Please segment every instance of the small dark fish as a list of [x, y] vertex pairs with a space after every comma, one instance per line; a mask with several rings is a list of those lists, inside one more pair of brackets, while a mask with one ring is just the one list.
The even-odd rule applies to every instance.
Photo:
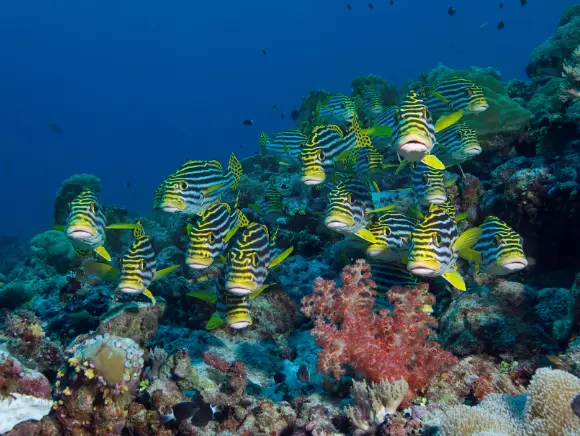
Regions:
[[497, 24], [497, 29], [500, 30], [504, 29], [505, 28], [505, 24], [503, 20], [501, 21]]
[[451, 17], [452, 16], [456, 14], [456, 9], [453, 7], [449, 7], [448, 9], [448, 13]]
[[309, 381], [309, 373], [307, 368], [305, 364], [301, 365], [297, 372], [297, 376], [300, 381], [304, 383], [308, 383]]
[[54, 123], [50, 123], [49, 122], [48, 127], [53, 133], [57, 134], [61, 134], [63, 131], [63, 130], [58, 124]]
[[503, 2], [500, 2], [499, 4], [499, 8], [503, 8], [504, 6]]
[[291, 118], [295, 121], [299, 118], [299, 111], [297, 109], [293, 109], [295, 110], [292, 110], [291, 114]]
[[351, 8], [350, 4], [346, 4], [347, 9], [351, 10]]
[[527, 0], [520, 0], [520, 2], [521, 6], [525, 6], [527, 4]]
[[209, 422], [213, 420], [214, 416], [213, 410], [209, 404], [204, 403], [201, 404], [197, 413], [193, 417], [191, 423], [197, 427], [205, 427]]
[[253, 125], [254, 121], [249, 119], [247, 119], [242, 122], [242, 124], [245, 126], [249, 126]]
[[262, 49], [261, 51], [264, 56], [267, 56], [267, 53], [265, 49]]
[[281, 189], [286, 189], [287, 187], [287, 185], [286, 184], [282, 184], [281, 187]]
[[575, 396], [571, 404], [572, 409], [576, 415], [577, 416], [580, 418], [580, 394], [579, 394]]
[[285, 118], [284, 113], [281, 113], [280, 115], [283, 120]]
[[275, 103], [272, 107], [272, 109], [275, 109], [277, 106]]
[[369, 8], [371, 9], [375, 8], [374, 7], [372, 3], [369, 3]]
[[194, 402], [182, 402], [173, 406], [173, 413], [177, 422], [181, 422], [190, 418], [199, 410], [199, 406]]
[[131, 182], [126, 182], [126, 186], [129, 190], [131, 187]]
[[280, 372], [277, 372], [274, 376], [274, 380], [276, 384], [278, 384], [284, 382], [286, 379], [286, 375]]
[[390, 2], [390, 6], [394, 6], [395, 2], [394, 0], [390, 0], [389, 4]]

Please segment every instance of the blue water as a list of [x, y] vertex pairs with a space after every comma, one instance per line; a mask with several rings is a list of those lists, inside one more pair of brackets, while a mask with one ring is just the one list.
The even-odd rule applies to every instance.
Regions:
[[[219, 159], [225, 163], [231, 150], [242, 158], [257, 152], [259, 130], [274, 131], [294, 126], [290, 114], [310, 88], [349, 92], [352, 78], [374, 72], [399, 85], [442, 62], [451, 67], [494, 66], [507, 78], [525, 78], [524, 69], [532, 50], [553, 33], [567, 0], [531, 0], [522, 8], [519, 0], [504, 0], [505, 8], [499, 9], [497, 0], [397, 0], [393, 8], [384, 0], [373, 0], [374, 9], [369, 9], [367, 0], [219, 1], [33, 1], [22, 0], [0, 3], [0, 212], [0, 234], [33, 234], [51, 226], [54, 196], [62, 180], [75, 173], [89, 172], [103, 178], [102, 203], [123, 205], [143, 213], [152, 207], [153, 191], [159, 181], [188, 159]], [[64, 131], [55, 134], [47, 125], [57, 123]], [[240, 122], [250, 117], [256, 125], [247, 128]], [[458, 10], [454, 17], [446, 14], [450, 4]], [[502, 18], [506, 28], [500, 33], [495, 26]]]

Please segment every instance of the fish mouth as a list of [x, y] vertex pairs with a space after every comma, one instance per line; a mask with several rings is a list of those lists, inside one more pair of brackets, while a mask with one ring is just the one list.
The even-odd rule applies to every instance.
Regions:
[[346, 216], [330, 215], [325, 218], [324, 223], [329, 229], [338, 230], [346, 228], [351, 226], [354, 224], [354, 220], [350, 217]]
[[243, 282], [226, 281], [225, 286], [226, 290], [231, 293], [237, 295], [247, 295], [255, 291], [258, 287], [256, 283], [251, 281]]
[[213, 263], [213, 259], [210, 257], [187, 257], [186, 262], [187, 266], [193, 269], [203, 269], [207, 268]]
[[427, 195], [426, 198], [428, 202], [433, 204], [438, 205], [445, 203], [447, 200], [447, 196], [443, 194], [430, 194], [432, 195]]
[[482, 112], [488, 109], [489, 108], [489, 104], [485, 103], [477, 103], [468, 106], [468, 110], [473, 113], [477, 113]]
[[252, 321], [253, 320], [244, 318], [240, 319], [232, 319], [226, 318], [226, 323], [230, 328], [238, 330], [238, 329], [242, 329], [246, 328], [251, 325], [252, 325]]
[[66, 234], [69, 238], [77, 240], [83, 240], [91, 238], [96, 235], [96, 229], [89, 226], [81, 225], [69, 225]]
[[176, 200], [170, 200], [160, 203], [159, 208], [160, 209], [165, 212], [171, 213], [175, 213], [183, 211], [185, 208], [185, 203], [183, 200], [179, 199], [174, 199]]
[[429, 152], [432, 146], [432, 140], [423, 135], [414, 134], [410, 134], [401, 137], [398, 141], [397, 151], [400, 155], [413, 162], [421, 161], [425, 155]]
[[309, 185], [316, 185], [320, 184], [324, 182], [326, 178], [326, 176], [325, 172], [313, 172], [315, 173], [303, 174], [301, 179], [304, 184]]
[[482, 150], [482, 148], [478, 146], [474, 147], [472, 147], [465, 149], [464, 153], [469, 156], [475, 156], [481, 154]]
[[388, 246], [379, 245], [375, 244], [371, 244], [367, 247], [366, 254], [371, 257], [374, 258], [382, 257], [387, 254], [390, 250]]
[[435, 261], [409, 261], [407, 265], [407, 270], [415, 275], [429, 277], [433, 277], [438, 276], [439, 262]]
[[499, 259], [491, 264], [487, 269], [491, 273], [495, 275], [506, 275], [523, 269], [528, 266], [528, 261], [525, 257], [521, 256], [512, 256], [500, 259]]
[[117, 286], [117, 291], [128, 294], [138, 294], [142, 292], [142, 286], [136, 284], [130, 283], [119, 283], [118, 288]]

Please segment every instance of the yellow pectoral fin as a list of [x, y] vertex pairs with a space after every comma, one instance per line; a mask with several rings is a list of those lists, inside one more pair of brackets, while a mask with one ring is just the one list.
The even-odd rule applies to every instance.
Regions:
[[375, 126], [375, 127], [364, 129], [361, 130], [361, 133], [371, 136], [390, 137], [392, 137], [393, 128], [386, 126]]
[[113, 224], [106, 226], [106, 229], [125, 229], [132, 230], [136, 228], [137, 224], [127, 223], [115, 223], [117, 224]]
[[253, 292], [249, 295], [249, 299], [251, 300], [255, 298], [260, 295], [263, 291], [269, 287], [274, 285], [276, 283], [272, 283], [270, 284], [263, 284], [260, 288]]
[[111, 260], [111, 256], [103, 246], [95, 248], [95, 252], [101, 256], [101, 257], [110, 262]]
[[156, 271], [154, 275], [153, 280], [155, 281], [159, 280], [163, 278], [180, 267], [180, 265], [173, 265], [166, 268]]
[[469, 214], [468, 212], [463, 212], [461, 213], [456, 215], [456, 221], [459, 222], [464, 220], [468, 218]]
[[285, 161], [279, 161], [278, 163], [281, 165], [286, 166], [290, 166], [291, 164]]
[[374, 181], [372, 181], [372, 185], [377, 193], [380, 193], [381, 192], [379, 187], [377, 183]]
[[398, 168], [399, 164], [397, 163], [388, 163], [383, 165], [383, 169], [394, 168]]
[[220, 183], [222, 184], [218, 184], [211, 186], [204, 191], [203, 194], [206, 195], [212, 192], [225, 186], [225, 183]]
[[454, 251], [459, 252], [468, 248], [471, 248], [479, 239], [483, 230], [477, 227], [473, 228], [469, 229], [462, 233], [460, 237], [456, 240], [452, 247]]
[[89, 260], [85, 262], [84, 261], [83, 265], [86, 271], [102, 279], [107, 281], [114, 282], [118, 281], [119, 275], [119, 270], [110, 265]]
[[224, 238], [224, 242], [226, 243], [230, 242], [229, 241], [235, 234], [240, 227], [239, 222], [238, 225], [234, 226], [233, 228], [229, 230]]
[[191, 232], [193, 228], [193, 225], [190, 223], [188, 223], [186, 227], [187, 234], [188, 236]]
[[216, 265], [217, 265], [221, 264], [222, 265], [226, 264], [227, 260], [227, 259], [225, 255], [220, 255], [215, 261]]
[[401, 170], [405, 168], [405, 166], [409, 163], [405, 160], [401, 160], [397, 167], [396, 172], [395, 170], [395, 175], [397, 175]]
[[144, 289], [146, 290], [142, 293], [146, 296], [151, 300], [153, 305], [155, 305], [156, 301], [154, 296], [152, 294], [148, 289]]
[[210, 318], [207, 322], [205, 328], [208, 330], [212, 330], [217, 328], [221, 326], [224, 322], [218, 312], [214, 312]]
[[445, 273], [444, 273], [442, 277], [447, 281], [454, 287], [462, 291], [466, 291], [466, 285], [461, 275], [457, 271], [453, 270], [454, 271], [449, 271]]
[[386, 211], [389, 211], [395, 208], [395, 205], [387, 205], [379, 208], [368, 210], [367, 209], [366, 214], [371, 214], [378, 213]]
[[428, 90], [428, 93], [439, 99], [445, 103], [448, 104], [450, 101], [440, 93], [433, 90]]
[[186, 295], [206, 302], [215, 304], [217, 301], [217, 297], [215, 293], [209, 290], [205, 289], [201, 290], [198, 290], [187, 293]]
[[459, 110], [454, 112], [449, 115], [443, 116], [439, 118], [435, 124], [435, 129], [436, 133], [441, 131], [449, 127], [457, 122], [462, 118], [463, 114], [463, 110]]
[[366, 229], [362, 229], [357, 232], [356, 231], [356, 235], [364, 240], [369, 242], [372, 243], [376, 243], [377, 241], [373, 233]]
[[434, 155], [430, 154], [425, 156], [422, 160], [423, 163], [432, 168], [440, 170], [445, 170], [445, 165]]
[[274, 258], [267, 268], [271, 269], [275, 267], [285, 260], [292, 252], [294, 247], [292, 246], [291, 246], [276, 257]]
[[50, 228], [53, 230], [64, 232], [66, 226], [62, 225], [54, 225]]
[[412, 215], [421, 220], [424, 220], [425, 216], [419, 209], [415, 207], [412, 207], [408, 209], [408, 213], [411, 215]]
[[471, 261], [477, 264], [481, 264], [482, 262], [482, 258], [481, 253], [471, 248], [466, 248], [458, 252], [461, 258], [465, 259], [463, 260]]

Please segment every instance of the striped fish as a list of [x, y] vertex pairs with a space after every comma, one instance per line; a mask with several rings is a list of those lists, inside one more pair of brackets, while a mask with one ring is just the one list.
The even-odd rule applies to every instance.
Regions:
[[397, 262], [371, 261], [369, 265], [371, 269], [371, 277], [377, 286], [376, 289], [379, 294], [386, 294], [392, 286], [414, 286], [420, 282], [420, 278], [407, 270], [404, 264]]
[[326, 120], [330, 123], [345, 127], [351, 124], [353, 118], [356, 114], [356, 109], [355, 104], [352, 99], [345, 95], [340, 93], [327, 97], [324, 103], [317, 105], [318, 115], [321, 118]]
[[494, 216], [487, 216], [480, 228], [482, 233], [480, 238], [471, 250], [465, 250], [460, 253], [463, 258], [473, 261], [478, 265], [483, 266], [488, 274], [499, 276], [506, 275], [524, 268], [529, 264], [523, 249], [523, 238], [510, 227], [505, 222]]
[[247, 295], [259, 289], [264, 283], [267, 278], [270, 269], [278, 265], [291, 254], [293, 247], [289, 248], [279, 255], [275, 256], [274, 246], [275, 234], [271, 239], [266, 225], [254, 222], [245, 227], [236, 237], [228, 253], [225, 272], [225, 288], [227, 292], [238, 295]]
[[421, 162], [419, 162], [414, 169], [412, 176], [412, 184], [414, 195], [422, 206], [426, 206], [430, 203], [439, 205], [444, 203], [448, 200], [444, 183], [444, 175], [442, 171], [432, 168]]
[[355, 178], [351, 178], [341, 181], [333, 186], [329, 195], [329, 203], [327, 207], [324, 222], [329, 229], [345, 234], [356, 235], [370, 242], [374, 242], [374, 238], [366, 228], [370, 220], [369, 215], [366, 213], [373, 208], [372, 196], [367, 183]]
[[424, 97], [425, 103], [433, 114], [439, 115], [443, 113], [459, 110], [472, 113], [478, 113], [486, 110], [489, 106], [481, 87], [470, 80], [465, 78], [458, 77], [439, 82], [424, 91]]
[[411, 240], [413, 230], [415, 229], [416, 224], [404, 214], [389, 211], [373, 217], [367, 228], [373, 235], [377, 242], [368, 245], [366, 252], [370, 258], [380, 260], [394, 262], [399, 261], [407, 256]]
[[481, 228], [471, 228], [459, 236], [456, 222], [444, 209], [431, 203], [430, 208], [423, 221], [413, 230], [411, 245], [409, 249], [407, 268], [412, 274], [428, 277], [436, 277], [441, 276], [456, 288], [465, 291], [466, 287], [463, 279], [456, 269], [456, 262], [459, 256], [459, 252], [470, 248], [476, 243], [481, 233]]
[[377, 176], [381, 176], [383, 174], [384, 166], [384, 159], [382, 154], [376, 150], [374, 146], [357, 148], [353, 150], [356, 154], [355, 171], [359, 176], [373, 178]]
[[182, 165], [178, 170], [163, 181], [156, 191], [154, 205], [166, 212], [173, 213], [196, 214], [202, 212], [219, 199], [228, 188], [236, 189], [242, 174], [242, 164], [232, 152], [228, 166], [228, 171], [224, 176], [221, 164], [215, 160], [211, 161], [191, 160]]
[[134, 229], [136, 224], [115, 224], [107, 226], [103, 208], [98, 201], [95, 194], [90, 189], [84, 189], [68, 206], [69, 212], [65, 226], [54, 226], [53, 229], [64, 231], [66, 235], [71, 242], [75, 250], [79, 255], [86, 256], [90, 254], [94, 251], [106, 260], [111, 262], [111, 257], [104, 246], [106, 239], [106, 229]]
[[157, 270], [157, 266], [154, 249], [148, 236], [147, 236], [141, 223], [138, 222], [133, 232], [134, 240], [129, 250], [122, 258], [120, 264], [121, 268], [120, 271], [110, 265], [94, 262], [84, 264], [90, 272], [100, 276], [101, 278], [112, 281], [118, 281], [117, 291], [132, 295], [143, 293], [155, 303], [155, 299], [148, 288], [152, 282], [160, 279], [177, 269], [180, 265], [174, 265], [161, 270]]
[[239, 228], [248, 224], [247, 219], [240, 210], [234, 207], [233, 210], [227, 203], [217, 202], [208, 207], [201, 215], [196, 217], [194, 222], [188, 226], [189, 245], [186, 255], [186, 264], [193, 269], [205, 269], [212, 265], [217, 258], [223, 255], [229, 241]]
[[376, 123], [381, 126], [386, 127], [390, 127], [394, 129], [397, 123], [396, 120], [396, 114], [399, 106], [388, 106], [383, 112], [383, 113], [376, 118]]
[[371, 87], [367, 87], [364, 94], [363, 99], [363, 105], [365, 113], [371, 118], [375, 119], [383, 113], [385, 109], [380, 95], [375, 88]]
[[284, 164], [298, 164], [300, 161], [300, 151], [309, 139], [300, 130], [286, 130], [273, 135], [271, 140], [265, 132], [261, 132], [260, 138], [260, 142], [262, 149], [262, 153], [267, 156], [271, 155], [276, 157]]
[[437, 142], [434, 153], [447, 168], [456, 165], [460, 165], [480, 154], [482, 150], [475, 131], [462, 122], [457, 123], [441, 131], [436, 134]]
[[275, 182], [271, 181], [269, 184], [262, 200], [259, 204], [249, 204], [248, 208], [256, 212], [267, 222], [275, 222], [282, 217], [283, 213], [282, 195], [276, 186]]

